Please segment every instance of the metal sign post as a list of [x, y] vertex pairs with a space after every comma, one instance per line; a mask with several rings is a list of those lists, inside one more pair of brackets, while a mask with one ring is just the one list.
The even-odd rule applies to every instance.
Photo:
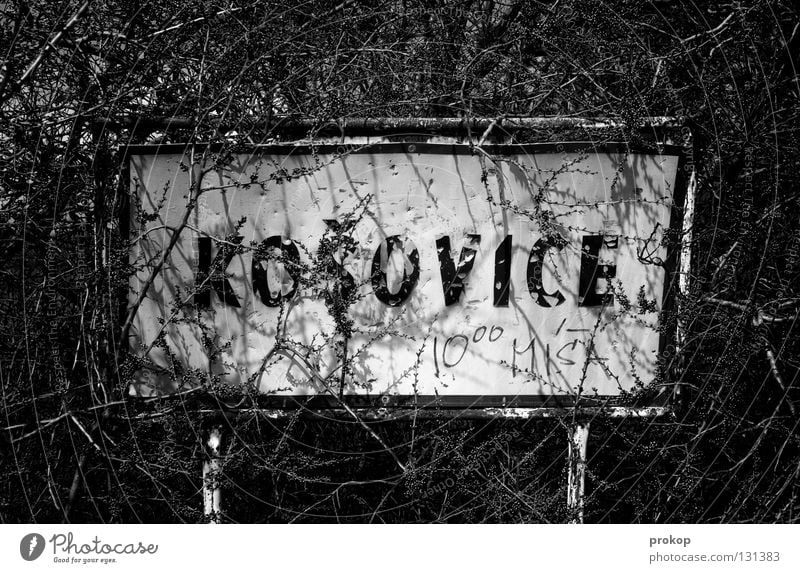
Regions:
[[222, 462], [220, 453], [222, 440], [222, 433], [219, 427], [214, 427], [209, 431], [206, 443], [206, 458], [203, 464], [203, 485], [204, 515], [209, 523], [220, 523], [221, 519], [221, 496], [220, 479], [222, 466]]
[[567, 505], [573, 516], [572, 523], [583, 523], [584, 494], [587, 448], [590, 422], [586, 421], [577, 421], [568, 428], [568, 472], [567, 495]]

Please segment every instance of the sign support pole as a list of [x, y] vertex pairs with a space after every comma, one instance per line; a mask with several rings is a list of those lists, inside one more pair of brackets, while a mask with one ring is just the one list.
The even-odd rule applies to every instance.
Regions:
[[568, 448], [568, 474], [567, 497], [567, 507], [574, 516], [570, 523], [583, 523], [584, 493], [587, 445], [589, 433], [589, 421], [577, 421], [568, 428], [569, 443]]
[[206, 459], [203, 466], [203, 485], [204, 515], [209, 523], [215, 524], [220, 523], [221, 507], [221, 491], [219, 486], [221, 469], [220, 450], [222, 439], [222, 434], [219, 428], [215, 427], [209, 431], [208, 438], [206, 442]]

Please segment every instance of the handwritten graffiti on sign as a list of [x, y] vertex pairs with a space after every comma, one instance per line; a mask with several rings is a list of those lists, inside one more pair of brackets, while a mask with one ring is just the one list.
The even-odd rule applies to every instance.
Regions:
[[[477, 156], [466, 146], [438, 144], [375, 144], [361, 148], [265, 146], [235, 156], [222, 168], [208, 170], [200, 183], [201, 191], [165, 267], [150, 288], [135, 318], [133, 347], [145, 361], [135, 393], [174, 392], [182, 380], [215, 377], [226, 383], [255, 385], [263, 394], [310, 395], [329, 392], [332, 379], [350, 394], [469, 396], [569, 396], [579, 393], [616, 396], [653, 376], [659, 341], [657, 328], [664, 287], [665, 236], [669, 228], [679, 156], [669, 149], [661, 154], [630, 153], [610, 145], [597, 150], [583, 146], [505, 146]], [[131, 282], [131, 301], [136, 300], [155, 261], [183, 220], [192, 185], [185, 150], [161, 148], [157, 154], [145, 149], [131, 155], [130, 168], [134, 200], [131, 260], [142, 268]], [[353, 334], [348, 343], [348, 366], [342, 378], [340, 344], [335, 341], [335, 322], [323, 299], [331, 283], [348, 295]]]

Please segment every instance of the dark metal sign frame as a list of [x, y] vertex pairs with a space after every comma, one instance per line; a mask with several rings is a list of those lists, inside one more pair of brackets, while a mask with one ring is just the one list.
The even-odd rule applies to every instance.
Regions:
[[[667, 118], [655, 119], [640, 131], [653, 136], [654, 144], [628, 144], [616, 142], [568, 141], [557, 143], [516, 143], [516, 137], [532, 130], [612, 130], [620, 127], [612, 122], [539, 118], [520, 118], [500, 127], [495, 120], [433, 119], [366, 119], [320, 125], [295, 120], [277, 124], [277, 133], [296, 136], [313, 127], [317, 139], [237, 147], [237, 152], [268, 150], [285, 153], [361, 152], [369, 150], [371, 142], [401, 152], [471, 153], [476, 138], [484, 142], [492, 129], [502, 134], [500, 139], [494, 134], [490, 141], [506, 141], [481, 145], [483, 151], [502, 155], [512, 151], [530, 153], [560, 151], [646, 152], [679, 157], [670, 222], [672, 236], [682, 237], [692, 222], [683, 218], [685, 204], [694, 197], [690, 183], [691, 165], [685, 149], [692, 144], [687, 129]], [[218, 401], [208, 412], [257, 410], [268, 418], [282, 418], [301, 414], [327, 418], [351, 417], [355, 414], [366, 420], [404, 419], [409, 417], [508, 418], [515, 419], [573, 417], [652, 417], [671, 412], [673, 392], [663, 390], [652, 400], [642, 403], [621, 400], [618, 396], [456, 395], [408, 395], [280, 396], [262, 395], [250, 397], [235, 405]], [[687, 273], [689, 269], [681, 269], [681, 254], [687, 247], [683, 242], [672, 243], [666, 254], [662, 312], [674, 311], [680, 273]], [[131, 155], [178, 153], [186, 150], [190, 144], [129, 145], [123, 156], [125, 177]], [[679, 334], [674, 328], [667, 334], [660, 334], [660, 350], [680, 344]], [[461, 137], [463, 141], [448, 146], [427, 144], [430, 138], [443, 135]], [[166, 127], [185, 127], [177, 120], [171, 120]], [[129, 212], [123, 214], [123, 230], [127, 233], [127, 219]], [[673, 144], [678, 133], [683, 145]]]

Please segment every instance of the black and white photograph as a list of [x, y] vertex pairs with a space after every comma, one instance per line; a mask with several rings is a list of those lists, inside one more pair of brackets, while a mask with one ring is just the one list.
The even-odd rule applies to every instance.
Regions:
[[[167, 566], [168, 537], [202, 524], [203, 539], [233, 544], [239, 530], [256, 544], [263, 526], [270, 536], [337, 535], [354, 544], [346, 527], [414, 526], [412, 536], [450, 535], [452, 525], [512, 527], [488, 532], [563, 531], [580, 539], [594, 526], [641, 527], [636, 570], [697, 568], [790, 571], [800, 558], [770, 536], [800, 522], [800, 6], [790, 1], [548, 0], [10, 0], [0, 2], [0, 531], [0, 562], [14, 571], [49, 566], [117, 569]], [[722, 543], [735, 524], [752, 527], [753, 547]], [[562, 559], [578, 559], [565, 536]], [[287, 525], [326, 526], [312, 535]], [[715, 543], [703, 545], [697, 531], [713, 532]], [[439, 567], [448, 556], [418, 560]], [[264, 551], [280, 551], [279, 536]]]

